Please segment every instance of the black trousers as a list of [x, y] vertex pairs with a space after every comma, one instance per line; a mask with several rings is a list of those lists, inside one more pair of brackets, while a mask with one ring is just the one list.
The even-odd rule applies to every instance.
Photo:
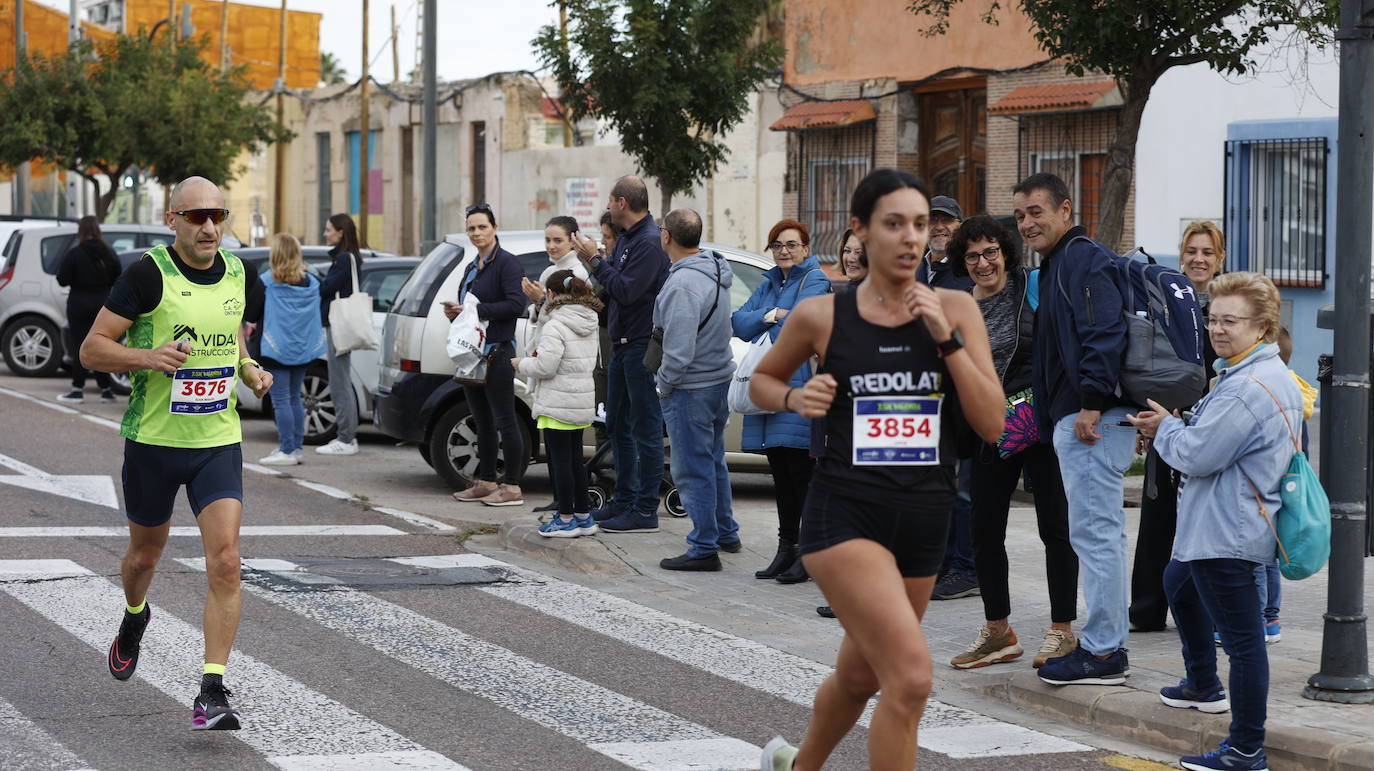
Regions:
[[974, 559], [987, 621], [1010, 617], [1009, 566], [1005, 545], [1010, 502], [1023, 468], [1036, 480], [1034, 500], [1039, 535], [1045, 549], [1045, 566], [1051, 605], [1051, 620], [1058, 624], [1076, 619], [1078, 560], [1069, 540], [1068, 509], [1057, 457], [1051, 444], [1039, 444], [1006, 459], [999, 458], [995, 447], [980, 442], [974, 455], [971, 481]]
[[112, 388], [112, 380], [108, 373], [87, 370], [81, 364], [79, 354], [80, 347], [88, 335], [103, 304], [103, 299], [97, 298], [73, 300], [73, 296], [69, 294], [69, 301], [67, 305], [68, 325], [70, 336], [69, 344], [72, 366], [72, 387], [79, 390], [84, 387], [88, 374], [93, 374], [99, 388], [103, 390]]
[[1131, 601], [1128, 614], [1131, 624], [1142, 629], [1161, 629], [1165, 627], [1169, 607], [1164, 586], [1164, 572], [1170, 561], [1177, 521], [1177, 492], [1178, 474], [1161, 459], [1152, 446], [1146, 457], [1146, 478], [1141, 503], [1140, 520], [1131, 579]]
[[807, 449], [773, 447], [765, 449], [764, 453], [768, 460], [774, 483], [775, 497], [779, 522], [779, 540], [798, 543], [802, 509], [810, 482], [815, 462]]
[[573, 430], [546, 428], [544, 432], [549, 467], [552, 478], [559, 515], [570, 516], [575, 513], [585, 515], [591, 510], [588, 495], [588, 478], [582, 455], [582, 430]]
[[508, 485], [519, 485], [522, 476], [525, 453], [523, 438], [515, 408], [514, 373], [510, 360], [514, 355], [514, 345], [507, 343], [497, 347], [491, 361], [485, 386], [463, 386], [464, 393], [476, 426], [479, 465], [478, 478], [483, 481], [496, 481], [496, 468], [499, 455], [506, 459], [501, 482]]

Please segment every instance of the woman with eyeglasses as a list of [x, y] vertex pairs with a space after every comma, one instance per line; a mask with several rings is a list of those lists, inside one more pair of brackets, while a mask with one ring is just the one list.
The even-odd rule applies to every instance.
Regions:
[[[515, 409], [514, 370], [516, 320], [524, 314], [528, 301], [522, 289], [524, 270], [519, 258], [500, 247], [495, 216], [490, 206], [484, 202], [466, 208], [466, 233], [475, 253], [460, 281], [457, 301], [443, 301], [444, 313], [451, 320], [456, 318], [470, 297], [478, 301], [478, 317], [488, 322], [486, 334], [486, 379], [483, 385], [463, 385], [464, 395], [477, 429], [479, 472], [471, 486], [453, 494], [454, 499], [463, 502], [479, 502], [491, 506], [515, 506], [524, 504], [520, 483], [527, 461], [522, 429]], [[504, 459], [504, 470], [499, 482], [497, 476], [498, 457]]]
[[840, 262], [842, 271], [851, 286], [857, 286], [868, 275], [868, 265], [862, 244], [854, 233], [852, 229], [846, 229], [840, 238]]
[[[777, 552], [768, 566], [754, 573], [757, 579], [776, 579], [782, 583], [801, 583], [809, 578], [799, 558], [798, 545], [801, 511], [815, 461], [810, 454], [811, 426], [808, 420], [795, 413], [783, 412], [745, 416], [741, 446], [744, 451], [766, 454], [773, 479], [779, 524]], [[764, 273], [763, 279], [745, 304], [732, 315], [733, 332], [742, 340], [752, 341], [764, 334], [775, 342], [790, 311], [803, 299], [828, 293], [832, 287], [817, 258], [809, 254], [810, 233], [806, 225], [791, 219], [782, 219], [770, 229], [768, 248], [777, 265]], [[789, 385], [801, 387], [812, 375], [810, 362], [801, 365], [792, 375]]]
[[358, 451], [356, 436], [358, 421], [358, 410], [351, 377], [351, 352], [338, 353], [328, 327], [330, 307], [334, 299], [350, 297], [356, 289], [355, 277], [361, 269], [361, 246], [354, 221], [348, 213], [336, 213], [327, 219], [323, 233], [324, 242], [331, 247], [329, 254], [332, 263], [320, 285], [322, 323], [326, 329], [328, 341], [327, 367], [331, 400], [335, 415], [337, 436], [328, 443], [315, 449], [316, 453], [327, 455], [355, 455]]
[[1035, 309], [1038, 305], [1038, 272], [1025, 267], [1010, 233], [993, 216], [977, 215], [963, 222], [949, 241], [948, 254], [954, 275], [973, 278], [971, 291], [986, 324], [994, 365], [1007, 401], [1004, 432], [995, 442], [978, 441], [973, 453], [971, 479], [973, 555], [986, 619], [969, 648], [949, 661], [954, 668], [971, 669], [1016, 659], [1025, 653], [1010, 623], [1009, 564], [1005, 546], [1010, 500], [1024, 469], [1034, 480], [1034, 499], [1039, 535], [1045, 550], [1045, 566], [1050, 602], [1050, 622], [1031, 666], [1038, 668], [1049, 658], [1067, 654], [1078, 644], [1071, 624], [1076, 617], [1078, 561], [1069, 539], [1068, 509], [1056, 453], [1050, 442], [1034, 434], [1031, 356]]

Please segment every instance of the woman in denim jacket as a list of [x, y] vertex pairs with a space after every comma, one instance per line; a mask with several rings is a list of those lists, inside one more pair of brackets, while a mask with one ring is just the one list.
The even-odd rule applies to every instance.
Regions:
[[[1229, 735], [1214, 752], [1180, 759], [1185, 769], [1268, 769], [1263, 748], [1269, 673], [1261, 608], [1254, 581], [1255, 567], [1274, 560], [1275, 540], [1261, 507], [1270, 514], [1280, 509], [1279, 484], [1295, 452], [1294, 429], [1302, 420], [1302, 397], [1274, 345], [1279, 329], [1280, 295], [1269, 278], [1253, 272], [1224, 274], [1212, 281], [1208, 333], [1219, 358], [1212, 366], [1218, 374], [1209, 393], [1195, 405], [1190, 420], [1168, 415], [1157, 402], [1131, 420], [1152, 442], [1161, 459], [1180, 472], [1178, 524], [1171, 561], [1165, 571], [1165, 589], [1181, 640], [1186, 676], [1177, 686], [1160, 689], [1161, 700], [1169, 706], [1212, 712], [1233, 711]], [[1212, 631], [1215, 624], [1230, 662], [1230, 704], [1218, 677]]]

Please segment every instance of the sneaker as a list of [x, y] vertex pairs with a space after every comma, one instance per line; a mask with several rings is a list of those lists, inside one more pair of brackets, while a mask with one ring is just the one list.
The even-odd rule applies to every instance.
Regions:
[[574, 513], [574, 521], [577, 525], [582, 535], [593, 535], [599, 532], [600, 529], [593, 517], [589, 514], [580, 514]]
[[[227, 698], [233, 694], [213, 675], [203, 679], [200, 693], [193, 702], [193, 719], [192, 730], [237, 730], [241, 728], [238, 711], [229, 706]], [[205, 681], [212, 676], [216, 680], [212, 682]]]
[[114, 404], [117, 400], [116, 396], [111, 389], [103, 389], [100, 394], [100, 399], [102, 403], [109, 404]]
[[519, 486], [515, 485], [500, 484], [495, 491], [479, 499], [484, 505], [493, 506], [511, 506], [524, 505], [523, 495]]
[[555, 514], [545, 523], [538, 528], [538, 532], [541, 536], [555, 538], [574, 538], [584, 534], [576, 519], [572, 518], [565, 521]]
[[591, 513], [592, 517], [598, 522], [602, 522], [616, 517], [624, 513], [624, 509], [612, 501], [610, 501], [600, 508], [594, 509]]
[[993, 664], [1013, 660], [1023, 655], [1024, 651], [1020, 645], [1013, 630], [1009, 629], [1004, 633], [994, 635], [987, 626], [981, 626], [974, 642], [967, 650], [951, 659], [950, 663], [954, 668], [965, 669], [980, 668]]
[[605, 520], [599, 522], [601, 530], [610, 533], [651, 533], [659, 531], [658, 514], [642, 514], [632, 511], [627, 511]]
[[356, 440], [347, 443], [335, 439], [325, 445], [314, 448], [316, 453], [326, 455], [338, 455], [343, 456], [350, 455], [354, 455], [358, 453], [358, 446]]
[[1223, 741], [1218, 749], [1203, 755], [1181, 757], [1179, 761], [1182, 768], [1192, 771], [1268, 771], [1267, 758], [1262, 747], [1249, 754], [1243, 752], [1229, 745], [1229, 741]]
[[1281, 624], [1279, 619], [1265, 621], [1264, 627], [1265, 635], [1265, 640], [1267, 644], [1278, 643], [1281, 639]]
[[717, 553], [692, 558], [687, 552], [675, 557], [665, 558], [660, 561], [660, 568], [665, 570], [709, 572], [717, 572], [724, 569]]
[[1077, 647], [1066, 656], [1048, 659], [1039, 670], [1039, 677], [1043, 682], [1053, 685], [1086, 684], [1095, 685], [1121, 685], [1130, 673], [1126, 649], [1119, 649], [1111, 654], [1107, 659], [1100, 659], [1082, 647]]
[[1033, 668], [1039, 669], [1050, 659], [1065, 656], [1077, 648], [1078, 642], [1075, 636], [1062, 630], [1051, 628], [1046, 628], [1043, 642], [1032, 662]]
[[820, 617], [833, 619], [836, 617], [832, 607], [827, 605], [828, 606], [819, 606], [816, 608], [816, 612]]
[[972, 573], [960, 572], [951, 572], [938, 580], [933, 590], [932, 599], [937, 600], [949, 600], [980, 595], [980, 590], [976, 576]]
[[1222, 642], [1221, 637], [1219, 631], [1213, 631], [1213, 639], [1214, 645], [1219, 647], [1222, 646]]
[[84, 402], [84, 396], [82, 390], [78, 389], [72, 389], [72, 390], [56, 397], [56, 400], [60, 402], [71, 403], [80, 403]]
[[151, 615], [150, 605], [146, 605], [140, 614], [132, 614], [125, 610], [118, 633], [111, 645], [108, 654], [108, 665], [110, 673], [115, 679], [123, 681], [131, 678], [137, 667], [140, 650], [141, 640]]
[[304, 458], [302, 449], [298, 448], [289, 454], [293, 457], [296, 458], [298, 463], [302, 463]]
[[283, 452], [279, 449], [258, 460], [258, 463], [262, 465], [297, 465], [301, 462], [295, 455]]
[[787, 743], [781, 736], [772, 738], [763, 748], [760, 764], [760, 771], [792, 771], [799, 749]]
[[558, 507], [558, 501], [555, 499], [542, 506], [536, 507], [533, 510], [534, 513], [540, 513], [555, 512]]
[[452, 493], [452, 497], [456, 500], [462, 502], [475, 502], [498, 491], [498, 487], [495, 483], [482, 481], [476, 481], [469, 488]]
[[1230, 706], [1223, 688], [1220, 684], [1209, 690], [1194, 690], [1188, 680], [1184, 679], [1176, 686], [1162, 688], [1159, 692], [1161, 700], [1167, 706], [1184, 709], [1192, 709], [1207, 713], [1221, 713], [1229, 711]]

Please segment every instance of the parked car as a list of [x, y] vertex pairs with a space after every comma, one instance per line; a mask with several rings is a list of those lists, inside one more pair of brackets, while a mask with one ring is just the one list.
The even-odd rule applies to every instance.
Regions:
[[[38, 227], [50, 227], [70, 223], [75, 223], [76, 219], [65, 217], [45, 217], [25, 215], [0, 215], [0, 248], [4, 247], [15, 232]], [[8, 250], [0, 250], [2, 254]]]
[[[381, 375], [376, 398], [374, 426], [386, 434], [418, 445], [421, 456], [454, 489], [463, 489], [470, 484], [477, 467], [476, 431], [461, 389], [453, 380], [453, 366], [444, 349], [450, 324], [442, 310], [439, 300], [455, 298], [463, 272], [475, 254], [465, 234], [452, 234], [429, 253], [402, 288], [387, 316], [382, 335]], [[774, 263], [770, 258], [739, 249], [706, 243], [702, 246], [728, 258], [735, 277], [730, 290], [731, 311], [740, 308]], [[500, 234], [501, 246], [521, 259], [527, 276], [534, 281], [548, 264], [542, 231], [507, 231]], [[531, 394], [521, 379], [516, 377], [517, 410], [523, 426], [527, 456], [522, 463], [541, 457], [541, 449], [530, 410]], [[726, 434], [727, 462], [735, 469], [766, 470], [765, 456], [739, 451], [742, 421], [732, 420]], [[522, 320], [517, 325], [517, 353], [522, 356], [532, 343], [533, 326]], [[734, 339], [731, 344], [738, 361], [749, 344]]]

